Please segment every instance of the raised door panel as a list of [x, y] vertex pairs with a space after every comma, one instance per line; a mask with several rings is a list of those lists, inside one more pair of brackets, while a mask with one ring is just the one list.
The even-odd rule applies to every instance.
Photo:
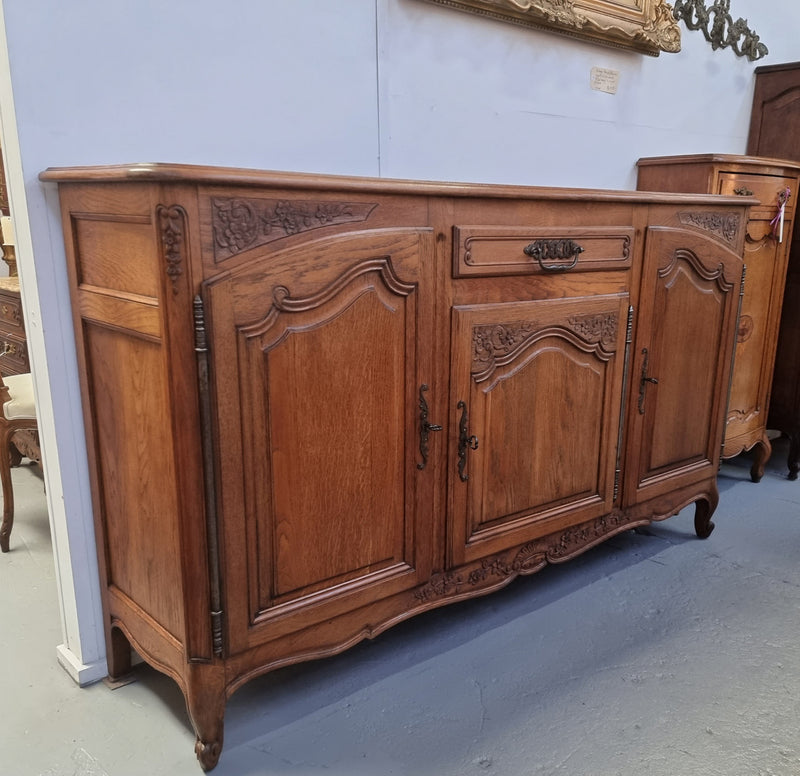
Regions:
[[783, 70], [757, 69], [747, 149], [748, 154], [781, 159], [800, 160], [800, 146], [797, 141], [797, 131], [800, 126], [800, 78], [797, 73], [800, 69], [796, 66]]
[[638, 326], [632, 363], [631, 429], [626, 503], [634, 503], [715, 476], [721, 446], [740, 285], [742, 260], [711, 238], [666, 227], [650, 227], [647, 233], [646, 251]]
[[609, 512], [613, 506], [628, 304], [627, 293], [568, 299], [458, 306], [452, 312], [450, 503], [450, 562], [462, 563], [524, 543], [564, 526], [588, 520]]
[[207, 288], [221, 466], [221, 485], [232, 649], [272, 638], [419, 584], [430, 571], [430, 515], [423, 521], [422, 508], [431, 504], [432, 473], [418, 469], [417, 420], [420, 384], [430, 380], [430, 291], [423, 279], [432, 240], [429, 232], [400, 231], [359, 234], [310, 244], [246, 266]]

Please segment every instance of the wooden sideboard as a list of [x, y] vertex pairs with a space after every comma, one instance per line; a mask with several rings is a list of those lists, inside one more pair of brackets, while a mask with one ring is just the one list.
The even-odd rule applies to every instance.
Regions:
[[759, 482], [772, 449], [767, 432], [772, 379], [781, 313], [800, 177], [800, 165], [786, 161], [744, 156], [712, 154], [645, 158], [638, 161], [638, 188], [642, 190], [701, 192], [756, 197], [761, 203], [751, 209], [745, 237], [744, 256], [746, 279], [738, 331], [723, 453], [725, 459], [754, 448], [756, 452], [750, 471], [752, 481]]
[[[789, 479], [796, 480], [800, 469], [800, 228], [794, 234], [791, 246], [773, 377], [773, 388], [768, 422], [770, 427], [779, 430], [790, 438], [788, 459]], [[755, 87], [747, 149], [748, 154], [778, 157], [800, 163], [800, 62], [796, 62], [755, 68]]]
[[181, 686], [197, 736], [196, 752], [204, 770], [214, 767], [221, 752], [226, 698], [251, 677], [287, 664], [335, 654], [415, 614], [502, 587], [518, 576], [566, 560], [622, 531], [669, 517], [694, 502], [697, 535], [710, 535], [741, 286], [742, 254], [749, 201], [740, 198], [398, 181], [167, 165], [45, 170], [42, 181], [58, 182], [75, 320], [112, 677], [130, 670], [130, 646]]

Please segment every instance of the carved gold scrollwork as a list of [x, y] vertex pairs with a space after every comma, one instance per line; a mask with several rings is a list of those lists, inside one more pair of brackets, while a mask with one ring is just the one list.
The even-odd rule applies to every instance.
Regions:
[[740, 17], [735, 22], [730, 13], [730, 0], [717, 0], [707, 7], [706, 0], [674, 0], [673, 16], [677, 20], [682, 20], [690, 30], [702, 32], [706, 40], [710, 42], [713, 50], [729, 47], [739, 56], [746, 56], [751, 61], [761, 59], [769, 53], [768, 49], [760, 40], [758, 35], [749, 28], [747, 20]]
[[600, 0], [426, 0], [434, 3], [523, 26], [549, 30], [607, 45], [633, 49], [656, 57], [661, 51], [674, 53], [680, 51], [680, 28], [672, 13], [672, 8], [666, 0], [637, 0], [634, 6]]

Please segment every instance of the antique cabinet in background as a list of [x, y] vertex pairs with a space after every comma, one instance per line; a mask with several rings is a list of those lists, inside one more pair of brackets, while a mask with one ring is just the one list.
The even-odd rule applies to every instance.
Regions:
[[744, 226], [751, 199], [361, 179], [169, 165], [47, 170], [41, 179], [59, 183], [82, 386], [111, 675], [130, 670], [130, 647], [177, 681], [186, 698], [201, 766], [212, 769], [220, 756], [226, 698], [251, 677], [284, 665], [336, 653], [414, 614], [507, 585], [512, 578], [570, 558], [620, 531], [666, 518], [694, 502], [697, 534], [710, 534], [741, 283]]
[[[728, 458], [755, 447], [756, 453], [751, 469], [751, 479], [757, 483], [763, 475], [765, 464], [771, 453], [771, 444], [767, 434], [772, 378], [790, 246], [792, 235], [800, 167], [789, 162], [761, 158], [726, 155], [695, 155], [639, 159], [638, 164], [638, 186], [639, 190], [703, 192], [756, 197], [761, 203], [751, 209], [745, 237], [744, 254], [746, 278], [739, 324], [724, 443], [723, 457]], [[687, 339], [687, 348], [694, 350], [695, 344]]]
[[1, 277], [0, 282], [0, 374], [7, 375], [29, 373], [30, 369], [18, 277]]
[[[795, 230], [791, 246], [773, 380], [772, 398], [769, 416], [769, 426], [786, 434], [791, 439], [788, 459], [789, 479], [796, 480], [800, 466], [800, 230]], [[800, 62], [756, 67], [755, 87], [747, 149], [748, 154], [788, 159], [800, 164]]]

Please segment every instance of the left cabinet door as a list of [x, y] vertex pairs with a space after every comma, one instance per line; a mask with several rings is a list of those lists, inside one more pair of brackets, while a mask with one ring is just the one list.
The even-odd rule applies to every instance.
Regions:
[[[420, 470], [419, 422], [420, 385], [432, 382], [432, 284], [425, 274], [432, 271], [432, 234], [425, 229], [367, 231], [312, 242], [261, 257], [207, 283], [204, 289], [215, 401], [226, 611], [231, 652], [283, 636], [414, 587], [427, 579], [431, 568], [432, 465]], [[343, 642], [355, 635], [342, 633]]]

